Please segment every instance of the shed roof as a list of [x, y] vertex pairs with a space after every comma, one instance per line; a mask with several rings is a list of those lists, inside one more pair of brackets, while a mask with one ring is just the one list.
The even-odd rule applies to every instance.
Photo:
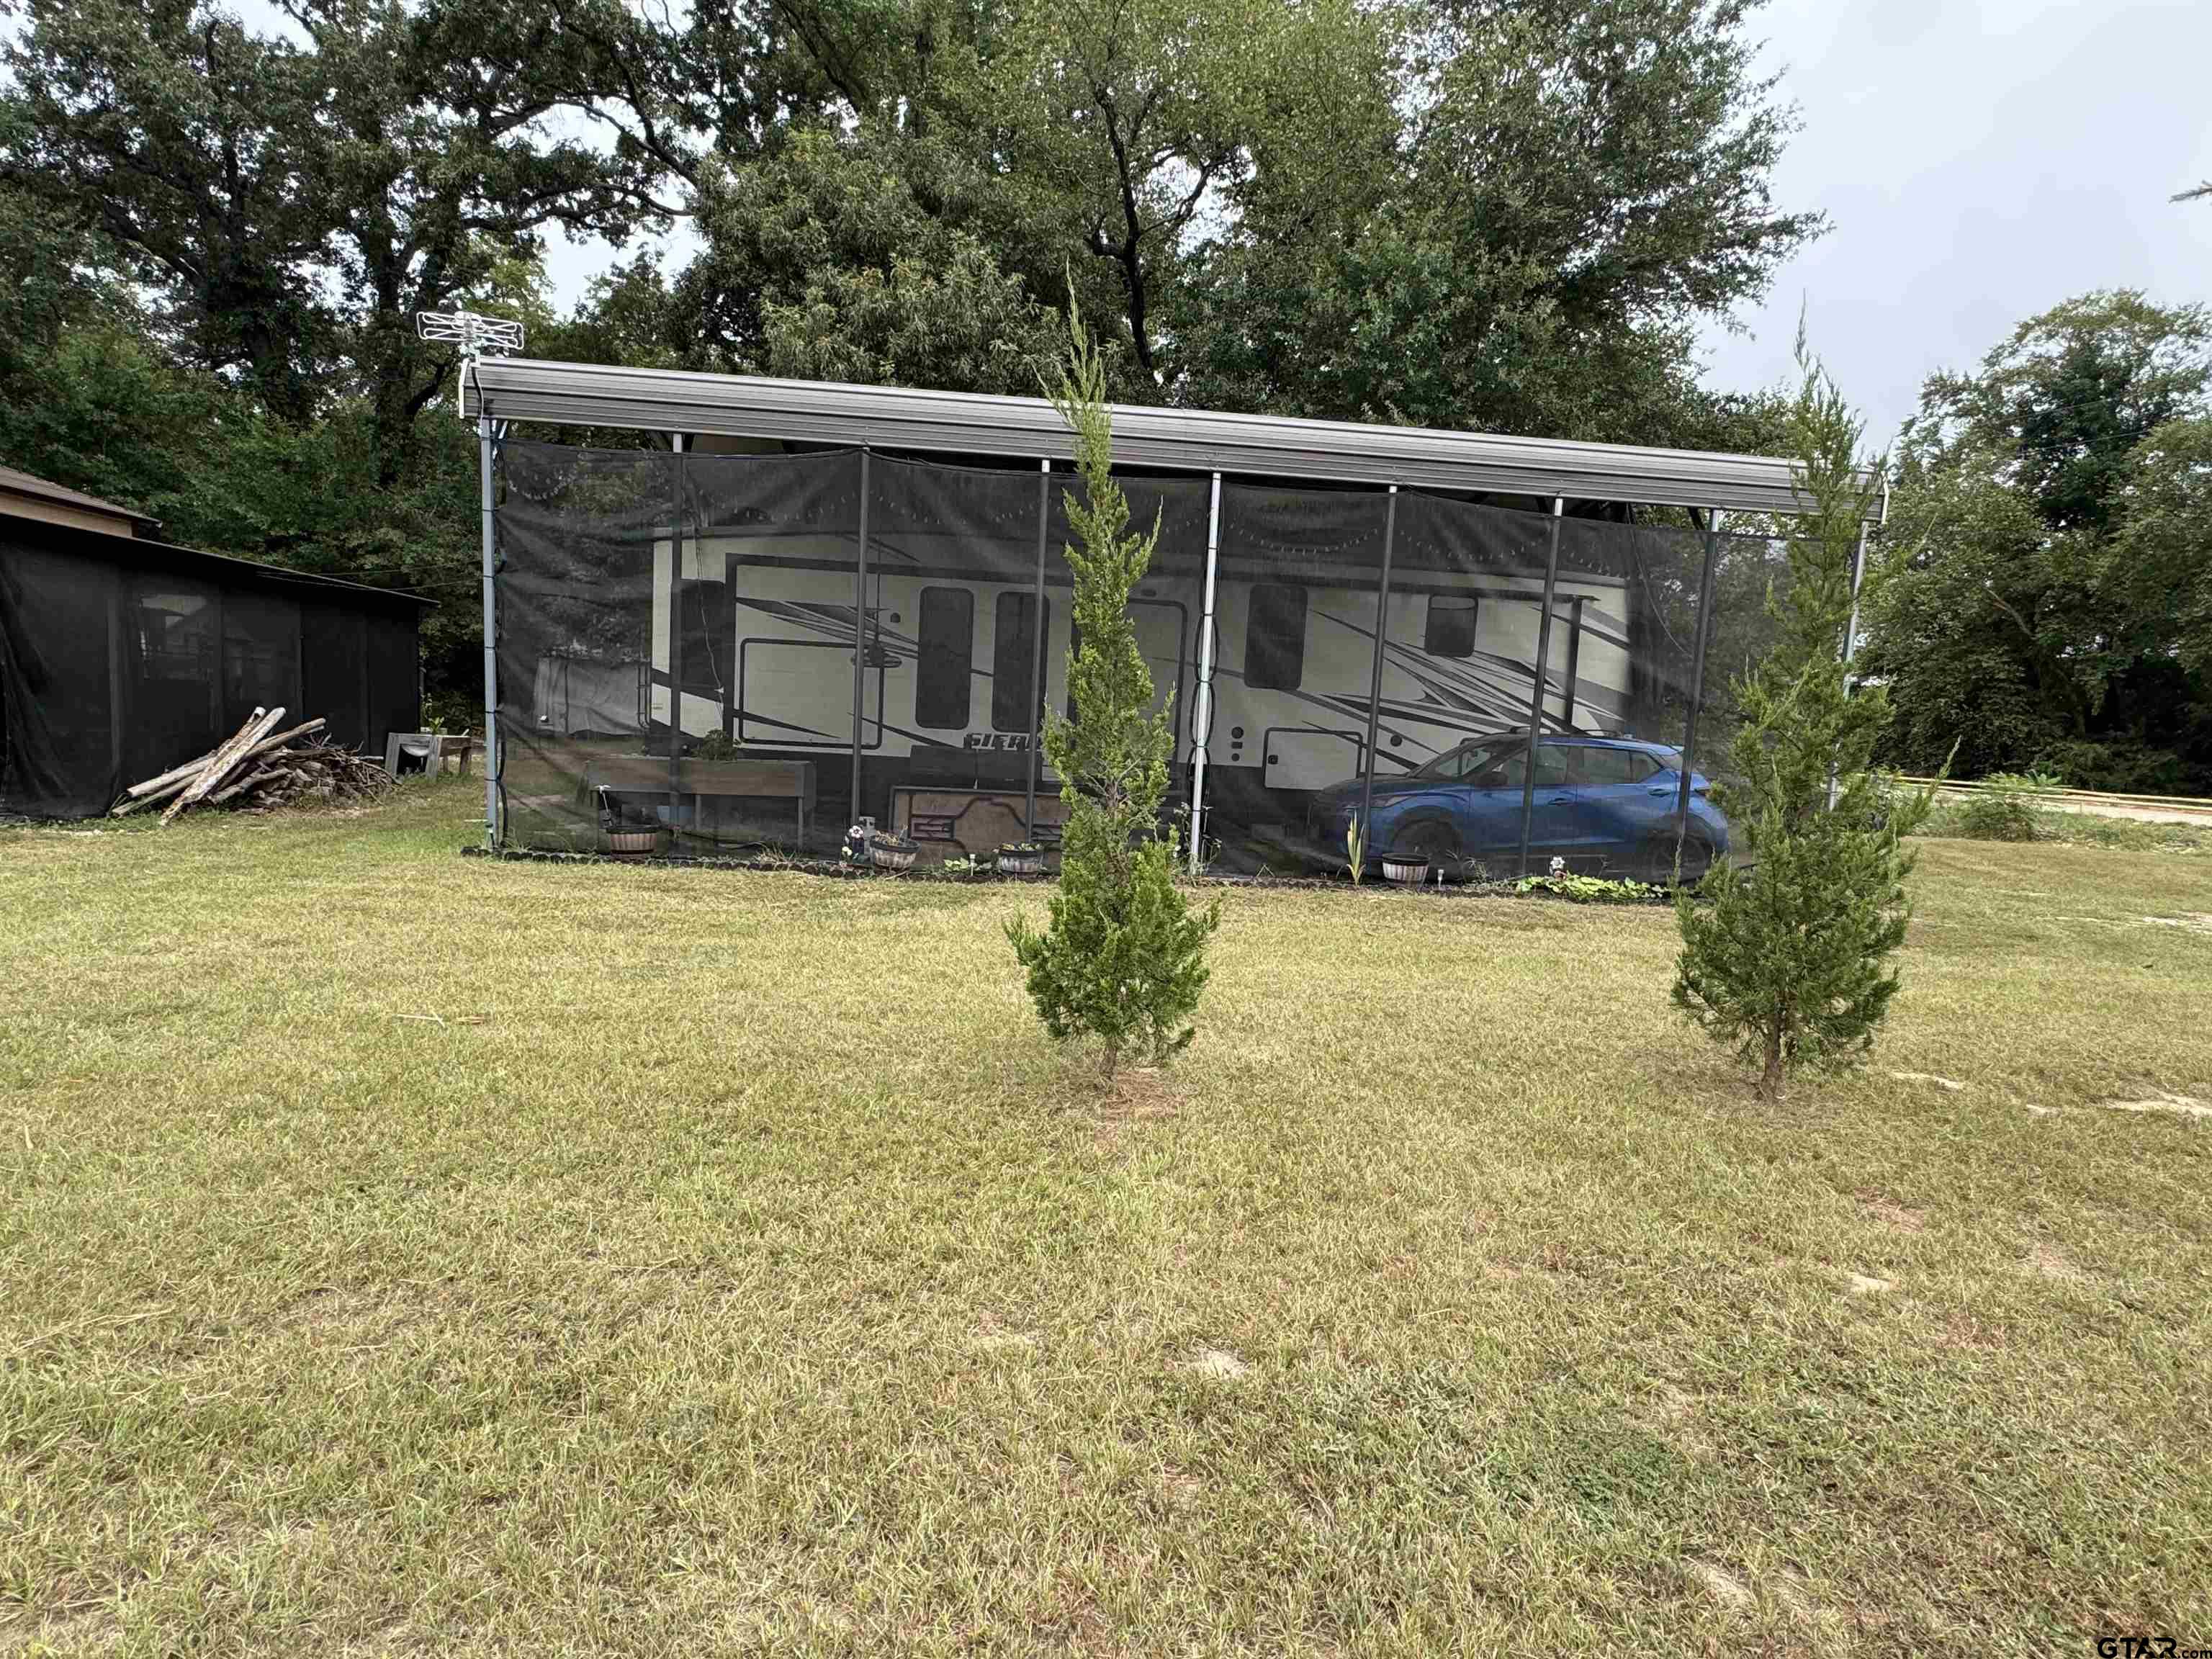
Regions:
[[[1118, 404], [1113, 407], [1115, 456], [1130, 465], [1181, 471], [1672, 506], [1795, 514], [1807, 510], [1790, 461], [1779, 458], [1516, 437], [1415, 428]], [[505, 419], [1029, 459], [1072, 459], [1072, 434], [1047, 399], [507, 358], [478, 360], [464, 386], [465, 411]]]
[[49, 502], [119, 520], [137, 528], [137, 533], [150, 533], [159, 529], [160, 520], [136, 510], [46, 480], [13, 467], [0, 465], [0, 501], [11, 495]]
[[436, 601], [404, 590], [379, 587], [332, 576], [176, 545], [143, 537], [125, 537], [8, 513], [0, 504], [0, 558], [15, 545], [143, 568], [170, 571], [228, 586], [251, 583], [289, 590], [315, 590], [335, 602], [352, 601], [434, 608]]

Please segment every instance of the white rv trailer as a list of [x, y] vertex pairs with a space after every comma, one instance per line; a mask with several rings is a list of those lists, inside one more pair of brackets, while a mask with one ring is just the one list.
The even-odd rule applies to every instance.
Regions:
[[[811, 532], [792, 536], [708, 535], [684, 541], [682, 730], [693, 739], [720, 733], [744, 751], [833, 760], [850, 754], [853, 738], [855, 565], [853, 539]], [[1024, 754], [1032, 739], [1037, 582], [995, 559], [962, 560], [959, 548], [937, 546], [920, 570], [896, 550], [871, 548], [860, 741], [873, 785], [957, 779], [981, 755]], [[1294, 574], [1272, 574], [1250, 557], [1224, 562], [1215, 596], [1216, 647], [1211, 765], [1225, 795], [1302, 794], [1358, 775], [1364, 766], [1380, 581], [1374, 568], [1302, 563]], [[1378, 777], [1406, 771], [1468, 737], [1528, 725], [1541, 617], [1542, 574], [1419, 570], [1395, 575], [1382, 619], [1385, 636], [1376, 745]], [[1630, 671], [1622, 583], [1562, 571], [1556, 583], [1544, 713], [1547, 727], [1594, 732], [1619, 729]], [[1192, 757], [1201, 621], [1197, 584], [1186, 574], [1168, 574], [1139, 588], [1131, 608], [1160, 703], [1173, 695], [1178, 767]], [[665, 727], [670, 716], [670, 543], [656, 544], [650, 723]], [[1070, 613], [1065, 574], [1045, 589], [1044, 702], [1064, 709]], [[1281, 821], [1296, 821], [1300, 804], [1284, 799]]]

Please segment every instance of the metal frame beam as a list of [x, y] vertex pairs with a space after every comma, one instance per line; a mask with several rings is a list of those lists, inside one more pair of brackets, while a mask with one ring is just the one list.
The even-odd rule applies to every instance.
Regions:
[[[1612, 501], [1796, 514], [1810, 507], [1786, 459], [1142, 406], [1112, 406], [1115, 464], [1213, 473]], [[487, 356], [477, 361], [463, 387], [473, 407], [491, 398], [507, 419], [775, 439], [798, 443], [1017, 459], [1073, 459], [1073, 435], [1048, 400]], [[1865, 471], [1869, 518], [1877, 515], [1877, 475]]]

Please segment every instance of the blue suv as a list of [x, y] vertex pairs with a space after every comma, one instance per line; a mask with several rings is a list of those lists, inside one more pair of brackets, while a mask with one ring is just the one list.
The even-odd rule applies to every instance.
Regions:
[[[1531, 870], [1540, 873], [1557, 857], [1576, 872], [1670, 881], [1674, 873], [1680, 754], [1674, 747], [1632, 739], [1565, 734], [1543, 737], [1535, 746], [1535, 775], [1529, 846]], [[1511, 874], [1517, 865], [1529, 744], [1525, 731], [1472, 738], [1401, 777], [1375, 779], [1366, 846], [1370, 868], [1386, 854], [1426, 859], [1433, 867], [1450, 869], [1471, 860], [1496, 874]], [[1692, 882], [1729, 850], [1728, 821], [1710, 800], [1707, 778], [1692, 772], [1687, 837], [1681, 848], [1681, 877]], [[1363, 785], [1356, 779], [1318, 791], [1310, 809], [1308, 832], [1322, 848], [1342, 848], [1348, 823], [1359, 811]]]

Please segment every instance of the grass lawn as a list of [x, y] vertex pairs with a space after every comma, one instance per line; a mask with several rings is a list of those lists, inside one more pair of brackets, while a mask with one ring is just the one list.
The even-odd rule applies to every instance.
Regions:
[[1928, 842], [1897, 1015], [1871, 1069], [1767, 1107], [1668, 1008], [1669, 914], [1364, 891], [1230, 893], [1200, 1039], [1173, 1073], [1102, 1094], [1036, 1028], [999, 928], [1036, 890], [464, 860], [473, 787], [429, 785], [366, 817], [187, 820], [166, 831], [0, 831], [0, 1653], [775, 1653], [2080, 1652], [2100, 1632], [2212, 1640], [2212, 1120], [2094, 1103], [2212, 1094], [2212, 859], [2086, 847]]

